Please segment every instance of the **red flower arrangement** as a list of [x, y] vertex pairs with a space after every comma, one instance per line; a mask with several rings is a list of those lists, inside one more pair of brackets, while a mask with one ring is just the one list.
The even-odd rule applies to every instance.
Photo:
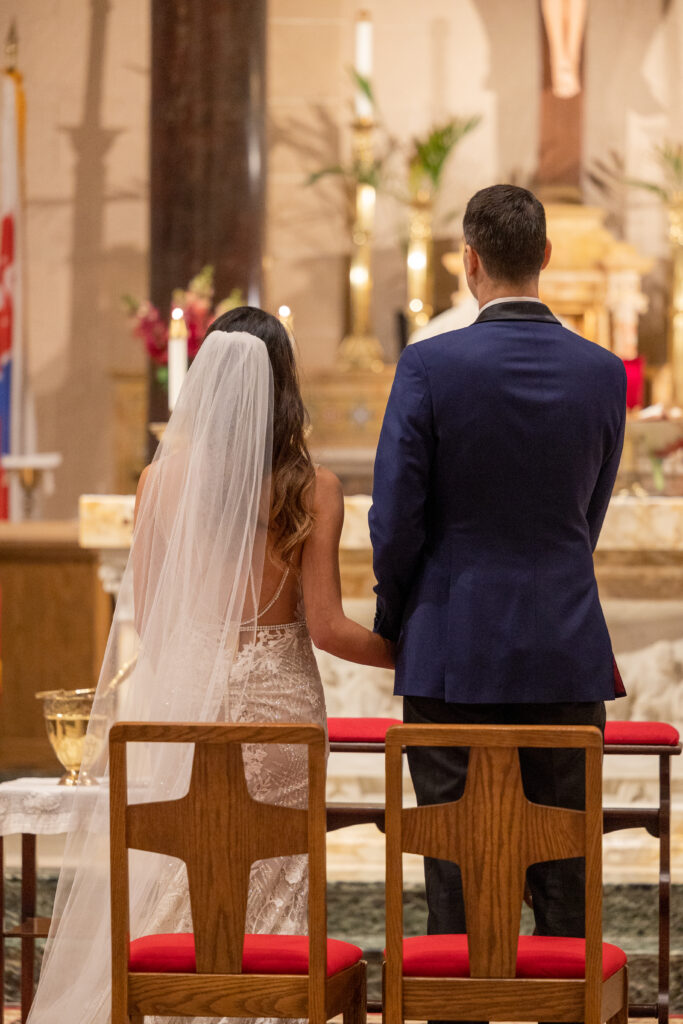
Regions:
[[[217, 316], [244, 303], [241, 289], [236, 288], [214, 308], [212, 307], [214, 291], [214, 267], [207, 264], [190, 282], [186, 289], [178, 289], [173, 292], [171, 308], [181, 307], [188, 332], [188, 355], [190, 361], [196, 356], [209, 325]], [[147, 299], [140, 303], [130, 296], [123, 296], [123, 303], [132, 322], [132, 334], [142, 341], [149, 357], [157, 369], [156, 374], [158, 382], [167, 384], [168, 340], [168, 317], [163, 319], [158, 309]]]

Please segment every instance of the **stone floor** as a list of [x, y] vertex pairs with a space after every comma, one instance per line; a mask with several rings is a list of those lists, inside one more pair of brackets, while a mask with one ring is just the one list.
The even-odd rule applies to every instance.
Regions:
[[[607, 835], [604, 840], [605, 937], [622, 945], [630, 955], [633, 999], [653, 1002], [656, 988], [656, 894], [658, 843], [640, 829]], [[369, 961], [371, 998], [379, 998], [379, 963], [383, 941], [384, 836], [373, 826], [367, 825], [330, 833], [328, 838], [329, 920], [330, 934], [356, 941], [367, 951]], [[672, 819], [672, 972], [671, 985], [673, 1010], [683, 1014], [683, 808], [676, 807]], [[414, 934], [424, 929], [426, 917], [421, 858], [406, 855], [404, 859], [404, 879], [406, 890], [406, 928]], [[42, 837], [38, 843], [39, 868], [42, 876], [40, 913], [49, 913], [54, 880], [62, 857], [63, 837]], [[9, 875], [16, 873], [19, 863], [19, 837], [9, 837], [5, 842], [6, 868]], [[9, 999], [17, 996], [15, 984], [6, 992]], [[525, 919], [526, 931], [530, 928], [528, 915]], [[375, 800], [376, 794], [371, 792], [365, 795]]]
[[[603, 915], [605, 940], [620, 944], [629, 955], [631, 1000], [642, 1002], [655, 1002], [657, 986], [656, 941], [657, 917], [657, 892], [653, 885], [608, 885], [604, 893]], [[355, 942], [363, 948], [368, 962], [368, 987], [370, 999], [379, 1000], [381, 996], [380, 968], [384, 937], [384, 888], [382, 882], [337, 881], [330, 883], [328, 891], [328, 928], [331, 936]], [[683, 1011], [683, 885], [675, 885], [672, 894], [672, 959], [671, 988], [673, 1013]], [[424, 933], [426, 927], [426, 906], [423, 885], [407, 884], [405, 890], [404, 928], [407, 935]], [[18, 944], [8, 943], [6, 998], [11, 1003], [18, 1000]], [[56, 880], [55, 875], [41, 873], [39, 883], [39, 913], [49, 913]], [[15, 920], [18, 910], [18, 879], [10, 875], [7, 879], [7, 912], [9, 921]], [[532, 914], [525, 905], [522, 916], [522, 934], [529, 934], [533, 928]]]

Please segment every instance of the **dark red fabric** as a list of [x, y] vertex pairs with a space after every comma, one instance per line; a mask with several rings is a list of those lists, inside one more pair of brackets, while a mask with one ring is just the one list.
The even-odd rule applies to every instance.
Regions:
[[627, 383], [626, 398], [626, 407], [629, 409], [642, 406], [643, 402], [646, 363], [644, 357], [639, 356], [629, 359], [623, 358], [626, 374]]
[[617, 665], [616, 660], [613, 655], [613, 669], [614, 691], [614, 696], [617, 697], [626, 696], [626, 691], [620, 671]]
[[[308, 973], [308, 937], [296, 935], [245, 935], [242, 967], [243, 973], [266, 974], [285, 974], [304, 975]], [[134, 972], [165, 973], [192, 973], [196, 972], [194, 937], [192, 933], [147, 935], [130, 943], [129, 971]], [[362, 950], [357, 946], [336, 939], [327, 939], [327, 977], [331, 976], [358, 962], [362, 956]]]
[[330, 742], [349, 742], [384, 743], [387, 730], [393, 726], [402, 724], [400, 720], [395, 718], [331, 717], [328, 721], [328, 733]]
[[[585, 963], [585, 940], [578, 938], [565, 938], [534, 936], [520, 936], [517, 959], [517, 977], [576, 979], [584, 977]], [[469, 959], [466, 934], [422, 936], [403, 939], [403, 972], [405, 976], [422, 977], [469, 977]], [[603, 981], [616, 972], [627, 963], [627, 956], [620, 948], [608, 943], [603, 943]]]
[[607, 721], [605, 728], [605, 745], [657, 745], [676, 746], [679, 742], [679, 732], [671, 724], [660, 722], [614, 721]]

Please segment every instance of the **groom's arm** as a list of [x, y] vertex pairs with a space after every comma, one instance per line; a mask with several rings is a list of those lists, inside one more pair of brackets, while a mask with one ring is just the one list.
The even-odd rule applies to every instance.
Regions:
[[626, 411], [626, 374], [623, 364], [617, 370], [618, 379], [613, 385], [614, 390], [618, 395], [619, 423], [612, 449], [605, 459], [602, 466], [592, 494], [586, 516], [588, 524], [591, 544], [591, 549], [595, 551], [601, 529], [607, 510], [616, 478], [621, 458], [625, 433]]
[[399, 361], [384, 418], [376, 456], [374, 472], [373, 502], [369, 515], [377, 600], [374, 630], [389, 641], [397, 642], [407, 598], [420, 559], [426, 536], [425, 510], [434, 442], [432, 423], [432, 403], [426, 371], [417, 344], [406, 348]]

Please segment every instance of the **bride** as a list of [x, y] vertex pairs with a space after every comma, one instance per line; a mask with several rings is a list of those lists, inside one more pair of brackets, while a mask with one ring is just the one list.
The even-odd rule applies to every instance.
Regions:
[[[337, 554], [343, 519], [342, 486], [330, 471], [313, 466], [304, 437], [306, 420], [291, 343], [281, 322], [261, 310], [241, 306], [214, 321], [189, 373], [152, 464], [142, 474], [137, 494], [134, 535], [88, 729], [82, 770], [101, 779], [99, 787], [75, 789], [68, 839], [39, 985], [29, 1018], [31, 1024], [106, 1024], [110, 1019], [107, 733], [114, 721], [300, 721], [325, 723], [324, 697], [311, 643], [342, 658], [376, 666], [393, 667], [393, 650], [385, 640], [344, 616]], [[171, 858], [131, 851], [131, 939], [144, 934], [192, 930], [184, 865]], [[290, 857], [258, 862], [251, 870], [246, 928], [248, 932], [305, 933], [307, 876], [305, 857]], [[129, 788], [136, 802], [178, 799], [188, 788], [192, 751], [183, 745], [134, 745], [129, 749]], [[306, 767], [300, 747], [247, 747], [245, 765], [249, 790], [256, 799], [293, 806], [306, 805]], [[124, 608], [135, 607], [134, 669], [125, 683], [114, 690], [110, 684], [130, 641]]]

